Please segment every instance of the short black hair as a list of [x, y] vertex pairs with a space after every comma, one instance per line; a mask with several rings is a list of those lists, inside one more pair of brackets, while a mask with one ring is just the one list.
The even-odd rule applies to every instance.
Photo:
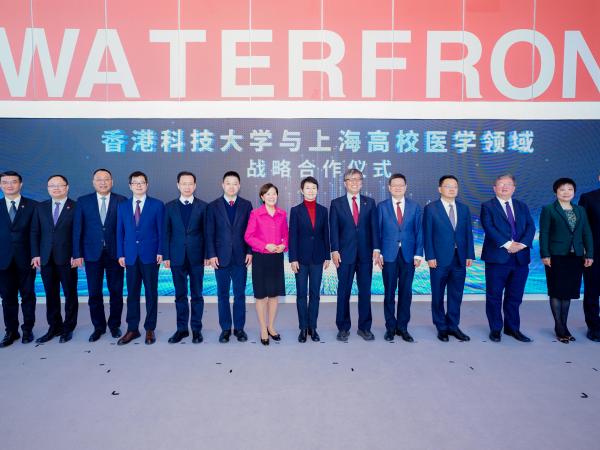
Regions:
[[178, 173], [177, 178], [177, 183], [179, 183], [182, 176], [189, 176], [193, 177], [194, 183], [196, 183], [196, 176], [192, 172], [186, 171], [182, 171]]
[[453, 175], [443, 175], [443, 176], [439, 178], [439, 182], [438, 186], [441, 187], [444, 181], [448, 179], [450, 179], [455, 180], [458, 184], [458, 179]]
[[22, 176], [18, 173], [14, 171], [6, 171], [1, 173], [0, 174], [0, 180], [2, 177], [9, 176], [13, 176], [18, 178], [19, 179], [19, 183], [22, 183]]
[[278, 196], [278, 188], [272, 183], [267, 183], [263, 185], [262, 185], [259, 191], [259, 196], [261, 199], [262, 201], [262, 196], [266, 194], [271, 188], [274, 188]]
[[574, 192], [576, 192], [576, 184], [574, 180], [570, 178], [566, 177], [562, 177], [558, 179], [553, 183], [553, 189], [554, 193], [557, 193], [557, 190], [564, 185], [568, 184], [573, 186]]
[[306, 183], [311, 183], [317, 186], [317, 190], [319, 186], [317, 179], [311, 176], [308, 176], [302, 180], [300, 186], [302, 191]]
[[496, 177], [495, 181], [495, 185], [499, 180], [506, 178], [508, 178], [512, 180], [513, 184], [516, 184], [516, 180], [515, 176], [511, 173], [505, 173]]
[[148, 183], [148, 178], [146, 174], [140, 171], [135, 171], [131, 173], [128, 178], [129, 182], [130, 185], [131, 183], [133, 178], [139, 177], [143, 177], [146, 183]]
[[55, 177], [56, 177], [62, 178], [66, 185], [69, 185], [68, 179], [63, 175], [61, 174], [54, 174], [50, 176], [49, 176], [47, 180], [47, 183], [51, 179]]
[[223, 176], [223, 180], [224, 182], [226, 178], [230, 176], [236, 177], [238, 180], [238, 182], [241, 182], [241, 179], [239, 174], [235, 171], [227, 171]]
[[110, 170], [103, 168], [99, 168], [95, 170], [94, 169], [93, 176], [94, 176], [99, 172], [104, 172], [108, 173], [111, 177], [112, 179], [112, 172], [111, 174]]
[[404, 175], [400, 173], [395, 173], [391, 175], [388, 180], [388, 185], [391, 185], [391, 182], [395, 179], [400, 179], [404, 180], [405, 185], [407, 182], [405, 175]]

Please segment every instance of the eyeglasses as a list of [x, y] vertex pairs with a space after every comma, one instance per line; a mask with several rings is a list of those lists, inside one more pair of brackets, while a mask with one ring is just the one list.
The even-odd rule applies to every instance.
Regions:
[[351, 183], [357, 183], [362, 182], [362, 178], [346, 178], [344, 181]]
[[513, 183], [497, 183], [496, 186], [501, 188], [508, 187], [513, 187], [516, 185]]
[[140, 181], [142, 182], [131, 182], [130, 185], [133, 186], [143, 186], [147, 184], [145, 181]]
[[104, 182], [108, 182], [112, 181], [112, 178], [94, 178], [94, 181], [101, 183]]
[[442, 185], [441, 187], [445, 189], [458, 189], [458, 186], [456, 185]]
[[63, 188], [67, 186], [66, 184], [50, 184], [46, 187], [48, 187], [48, 189], [59, 189]]

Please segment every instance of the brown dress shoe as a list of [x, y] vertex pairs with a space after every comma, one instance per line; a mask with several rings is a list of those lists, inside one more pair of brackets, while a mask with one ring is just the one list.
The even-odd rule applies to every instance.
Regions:
[[141, 335], [139, 331], [128, 331], [123, 337], [118, 340], [117, 345], [123, 345], [127, 344], [133, 340], [139, 338]]
[[151, 345], [155, 343], [156, 342], [154, 330], [149, 330], [147, 332], [146, 330], [145, 344], [147, 345]]

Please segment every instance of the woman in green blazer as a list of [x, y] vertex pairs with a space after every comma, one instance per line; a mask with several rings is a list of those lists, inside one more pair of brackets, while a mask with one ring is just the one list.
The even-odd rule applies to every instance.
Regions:
[[592, 235], [585, 209], [571, 202], [577, 189], [574, 180], [567, 178], [560, 178], [554, 182], [553, 189], [556, 195], [556, 201], [544, 207], [541, 213], [539, 230], [539, 242], [542, 261], [545, 266], [548, 294], [550, 298], [550, 304], [555, 323], [555, 333], [560, 342], [567, 343], [575, 340], [567, 328], [567, 319], [571, 299], [579, 298], [580, 294], [583, 268], [591, 265], [593, 261], [593, 244]]

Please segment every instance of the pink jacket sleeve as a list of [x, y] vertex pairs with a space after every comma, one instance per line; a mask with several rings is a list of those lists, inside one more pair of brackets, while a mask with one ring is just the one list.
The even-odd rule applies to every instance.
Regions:
[[283, 215], [283, 219], [280, 226], [281, 228], [282, 243], [286, 246], [284, 251], [287, 252], [288, 250], [288, 243], [289, 233], [287, 221], [287, 217], [285, 211], [284, 211]]
[[250, 215], [248, 223], [244, 236], [245, 241], [255, 250], [264, 251], [267, 244], [261, 239], [260, 226], [259, 222], [257, 218], [256, 210], [252, 210]]

